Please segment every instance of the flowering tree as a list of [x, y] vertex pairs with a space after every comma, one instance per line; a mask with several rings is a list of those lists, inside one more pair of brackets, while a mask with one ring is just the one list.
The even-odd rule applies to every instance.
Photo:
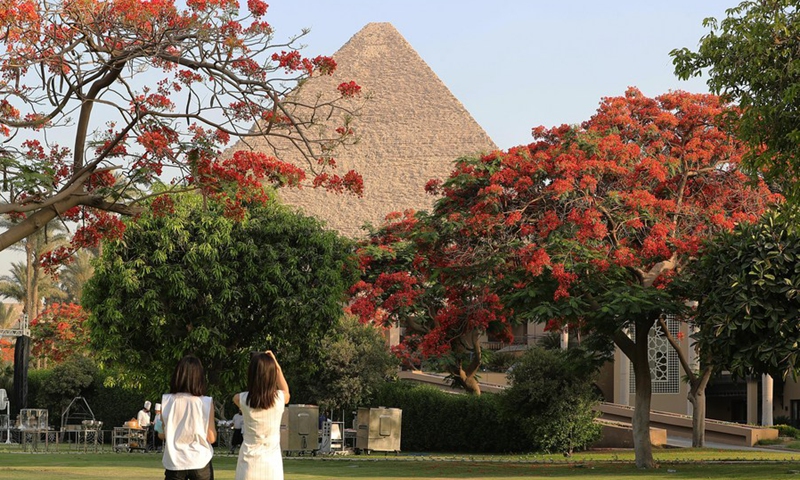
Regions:
[[[697, 255], [703, 241], [715, 233], [731, 229], [738, 222], [752, 222], [772, 202], [780, 200], [761, 182], [752, 182], [737, 169], [745, 149], [716, 126], [720, 114], [732, 111], [715, 96], [673, 92], [650, 99], [632, 87], [623, 96], [604, 98], [596, 114], [580, 126], [533, 129], [534, 143], [474, 159], [460, 159], [448, 181], [428, 184], [430, 191], [444, 195], [435, 206], [436, 227], [411, 237], [424, 240], [434, 254], [425, 253], [436, 274], [429, 277], [448, 289], [469, 292], [465, 295], [447, 295], [445, 310], [466, 310], [487, 304], [481, 299], [490, 299], [495, 317], [548, 322], [548, 328], [557, 329], [568, 323], [585, 331], [608, 348], [615, 345], [632, 361], [636, 387], [634, 425], [636, 464], [641, 467], [653, 466], [649, 434], [651, 375], [648, 359], [648, 334], [661, 315], [683, 311], [683, 301], [667, 287], [689, 257]], [[439, 323], [436, 328], [447, 326], [453, 331], [464, 330], [464, 323]]]
[[[482, 360], [481, 336], [489, 332], [504, 340], [511, 341], [509, 317], [504, 312], [497, 294], [489, 290], [486, 281], [492, 274], [482, 266], [470, 267], [466, 270], [459, 270], [448, 256], [454, 252], [439, 250], [443, 224], [437, 216], [408, 211], [403, 214], [391, 214], [384, 225], [358, 248], [363, 275], [361, 280], [351, 288], [352, 301], [349, 310], [363, 321], [386, 326], [399, 323], [406, 331], [399, 344], [392, 348], [405, 367], [418, 368], [425, 357], [442, 358], [455, 384], [474, 394], [481, 394], [477, 376]], [[471, 276], [477, 271], [481, 272], [481, 276]]]
[[31, 334], [33, 338], [32, 351], [32, 356], [60, 363], [72, 355], [80, 354], [88, 351], [89, 332], [85, 322], [88, 316], [79, 305], [71, 303], [56, 303], [50, 305], [36, 318], [31, 323]]
[[[0, 235], [1, 251], [57, 218], [81, 222], [71, 246], [55, 250], [46, 260], [53, 263], [64, 259], [80, 246], [96, 246], [101, 238], [120, 238], [125, 227], [115, 214], [137, 214], [141, 197], [137, 189], [164, 175], [173, 180], [171, 191], [197, 189], [226, 203], [228, 215], [241, 218], [244, 205], [266, 199], [264, 184], [300, 186], [311, 171], [310, 185], [336, 190], [362, 191], [361, 177], [353, 171], [341, 176], [325, 172], [333, 166], [332, 149], [352, 137], [346, 101], [303, 104], [287, 93], [310, 75], [331, 75], [337, 66], [330, 57], [303, 57], [292, 42], [273, 42], [273, 28], [263, 19], [268, 6], [261, 0], [249, 0], [242, 14], [236, 0], [188, 0], [182, 10], [174, 0], [10, 0], [0, 8], [0, 41], [5, 49], [0, 54], [0, 134], [5, 138], [0, 156], [3, 177], [0, 212], [16, 221]], [[292, 165], [264, 153], [241, 151], [228, 158], [219, 155], [232, 137], [243, 138], [267, 135], [291, 143], [308, 159], [307, 169]], [[326, 135], [314, 128], [320, 118], [341, 118], [342, 126]], [[352, 82], [339, 85], [339, 98], [356, 96], [361, 88]], [[75, 142], [69, 148], [58, 143], [65, 139]]]

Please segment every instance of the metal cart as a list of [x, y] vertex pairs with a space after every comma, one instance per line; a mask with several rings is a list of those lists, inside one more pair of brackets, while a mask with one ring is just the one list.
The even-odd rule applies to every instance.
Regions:
[[113, 449], [116, 453], [123, 452], [130, 452], [136, 450], [146, 451], [147, 447], [145, 435], [146, 435], [146, 430], [140, 428], [124, 427], [113, 427], [112, 443]]

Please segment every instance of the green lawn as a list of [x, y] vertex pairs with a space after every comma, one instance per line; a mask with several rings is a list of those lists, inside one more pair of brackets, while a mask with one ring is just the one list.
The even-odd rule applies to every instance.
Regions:
[[[365, 480], [440, 479], [475, 478], [502, 480], [516, 478], [537, 479], [544, 478], [631, 479], [663, 478], [752, 479], [800, 478], [800, 453], [779, 451], [771, 452], [677, 449], [668, 449], [655, 452], [661, 468], [651, 471], [638, 471], [632, 463], [632, 452], [589, 452], [566, 459], [560, 456], [494, 456], [418, 455], [385, 456], [379, 453], [369, 456], [287, 458], [285, 462], [286, 480], [323, 480], [343, 478], [353, 478]], [[138, 453], [110, 453], [98, 454], [60, 453], [38, 454], [11, 452], [0, 454], [0, 480], [91, 480], [95, 479], [146, 480], [164, 478], [159, 455]], [[230, 480], [234, 478], [235, 457], [219, 455], [214, 460], [217, 480]]]

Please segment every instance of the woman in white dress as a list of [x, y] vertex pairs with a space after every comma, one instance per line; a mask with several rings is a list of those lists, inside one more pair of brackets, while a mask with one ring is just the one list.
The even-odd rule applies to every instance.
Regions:
[[282, 370], [272, 351], [252, 355], [248, 370], [248, 391], [234, 395], [233, 401], [241, 410], [244, 418], [243, 439], [238, 458], [235, 480], [284, 480], [282, 454], [280, 447], [280, 424], [285, 405], [289, 402], [290, 392]]

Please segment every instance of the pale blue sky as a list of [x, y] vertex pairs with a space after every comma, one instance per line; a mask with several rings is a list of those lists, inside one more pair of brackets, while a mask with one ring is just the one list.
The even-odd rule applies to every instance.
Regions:
[[[307, 27], [312, 30], [304, 39], [306, 55], [332, 54], [368, 22], [390, 22], [395, 26], [500, 147], [504, 149], [531, 141], [530, 128], [582, 122], [592, 115], [602, 97], [621, 95], [628, 86], [636, 86], [649, 96], [679, 89], [697, 92], [707, 91], [703, 78], [683, 82], [674, 77], [669, 50], [684, 46], [695, 48], [701, 36], [707, 33], [701, 21], [708, 16], [723, 17], [725, 9], [738, 5], [738, 0], [602, 1], [476, 0], [267, 0], [270, 5], [266, 19], [276, 30], [276, 40], [284, 40]], [[10, 261], [19, 261], [17, 252], [0, 252], [0, 274], [8, 273]]]
[[476, 0], [341, 0], [272, 0], [268, 12], [268, 20], [276, 30], [276, 39], [281, 40], [307, 26], [312, 30], [304, 40], [307, 54], [332, 54], [368, 22], [391, 22], [502, 149], [529, 142], [531, 127], [581, 122], [592, 115], [602, 97], [621, 95], [628, 86], [637, 86], [649, 97], [677, 89], [699, 92], [708, 91], [703, 78], [682, 82], [674, 76], [669, 50], [685, 46], [694, 49], [706, 31], [701, 21], [708, 16], [723, 18], [725, 9], [738, 5], [738, 0], [602, 1]]

